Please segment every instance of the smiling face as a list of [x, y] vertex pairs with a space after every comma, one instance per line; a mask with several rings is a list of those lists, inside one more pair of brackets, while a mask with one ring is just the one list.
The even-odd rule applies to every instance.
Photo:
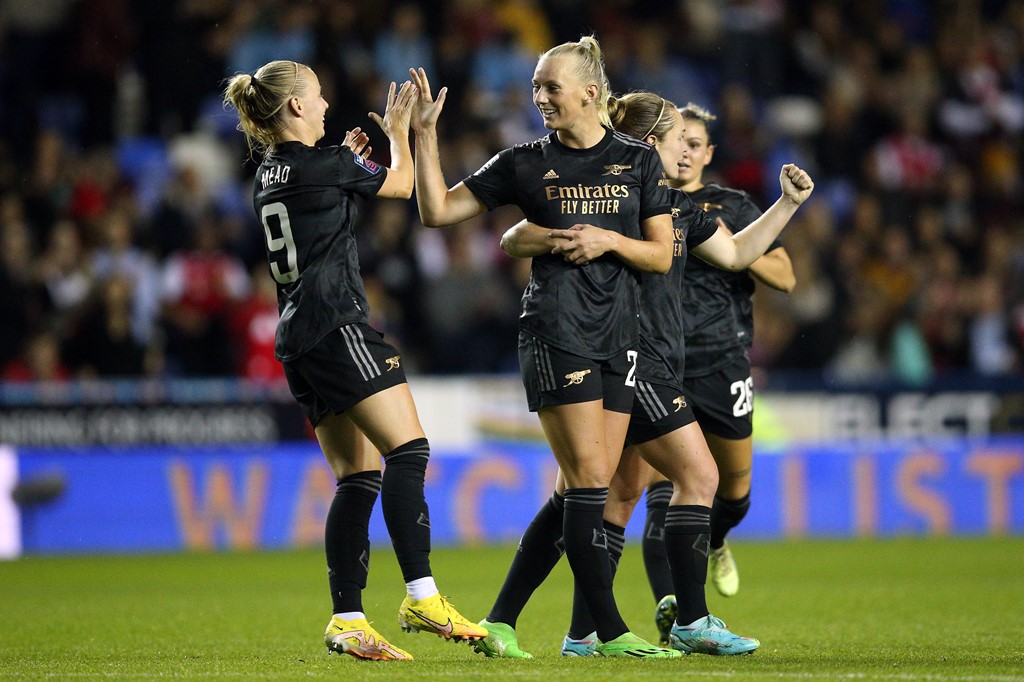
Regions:
[[569, 56], [542, 57], [536, 67], [533, 82], [533, 100], [543, 118], [545, 127], [550, 130], [570, 130], [578, 124], [589, 109], [596, 116], [596, 107], [591, 106], [600, 92], [599, 85], [582, 83], [575, 70], [576, 65], [573, 57]]
[[692, 119], [685, 119], [683, 137], [685, 141], [682, 162], [678, 179], [682, 182], [685, 189], [701, 185], [703, 170], [711, 162], [715, 146], [710, 144], [707, 126], [702, 120]]
[[653, 143], [661, 159], [666, 177], [675, 180], [680, 179], [684, 155], [687, 148], [685, 134], [684, 120], [679, 112], [673, 107], [668, 107], [662, 116], [674, 116], [672, 128], [659, 140], [653, 135], [648, 136], [648, 141]]

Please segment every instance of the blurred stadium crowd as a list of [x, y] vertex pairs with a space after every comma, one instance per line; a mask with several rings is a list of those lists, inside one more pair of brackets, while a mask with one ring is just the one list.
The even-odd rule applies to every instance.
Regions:
[[[269, 380], [281, 374], [272, 354], [276, 302], [251, 204], [252, 159], [219, 97], [225, 77], [282, 57], [312, 65], [331, 106], [324, 143], [340, 143], [346, 129], [363, 126], [378, 145], [371, 158], [387, 162], [385, 139], [365, 115], [383, 108], [387, 83], [419, 65], [450, 92], [442, 123], [446, 177], [451, 185], [477, 169], [498, 149], [545, 134], [529, 96], [533, 67], [540, 51], [594, 30], [603, 44], [613, 91], [652, 89], [681, 105], [691, 101], [717, 112], [711, 179], [749, 191], [763, 209], [778, 197], [778, 167], [790, 160], [809, 170], [818, 187], [783, 235], [799, 281], [792, 295], [758, 291], [753, 361], [766, 369], [817, 370], [840, 382], [894, 380], [918, 385], [952, 371], [1004, 376], [1024, 369], [1024, 0], [704, 0], [633, 2], [626, 0], [163, 0], [0, 0], [0, 372], [6, 381], [102, 376], [240, 376]], [[395, 338], [413, 369], [432, 373], [514, 371], [516, 316], [529, 265], [503, 256], [497, 237], [521, 216], [500, 210], [453, 228], [431, 231], [419, 225], [414, 202], [377, 202], [361, 219], [362, 266], [376, 326]]]

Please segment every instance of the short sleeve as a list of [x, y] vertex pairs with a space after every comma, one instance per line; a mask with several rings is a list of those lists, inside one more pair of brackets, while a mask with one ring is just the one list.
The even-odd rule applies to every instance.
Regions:
[[466, 178], [463, 182], [490, 211], [502, 205], [516, 203], [516, 183], [514, 161], [514, 147], [499, 152], [472, 175]]
[[689, 216], [689, 225], [686, 231], [686, 242], [689, 251], [711, 238], [718, 231], [718, 225], [716, 221], [712, 220], [706, 212], [695, 205], [691, 199], [683, 191], [678, 191], [679, 197], [675, 198], [677, 204], [682, 204], [683, 216]]
[[335, 146], [327, 149], [337, 157], [339, 172], [339, 183], [342, 189], [352, 192], [366, 198], [375, 196], [385, 181], [387, 174], [387, 169], [368, 159], [365, 159], [348, 148], [343, 146]]
[[671, 199], [668, 189], [662, 185], [660, 181], [663, 175], [663, 165], [655, 149], [651, 146], [643, 156], [641, 163], [641, 197], [639, 213], [639, 219], [642, 221], [657, 215], [671, 213]]

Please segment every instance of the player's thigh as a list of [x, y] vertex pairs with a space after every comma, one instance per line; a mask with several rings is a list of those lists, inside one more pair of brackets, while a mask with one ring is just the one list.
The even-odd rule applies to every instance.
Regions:
[[717, 466], [703, 434], [695, 421], [657, 438], [635, 446], [649, 464], [667, 477], [673, 484], [672, 504], [695, 504], [710, 506], [717, 488], [719, 479]]
[[547, 406], [537, 411], [545, 435], [561, 470], [567, 488], [593, 488], [608, 487], [611, 477], [612, 469], [605, 440], [605, 411], [600, 400], [586, 402]]
[[407, 384], [403, 383], [383, 390], [368, 397], [350, 409], [348, 413], [351, 419], [378, 449], [385, 454], [410, 441], [425, 437], [412, 396]]
[[356, 473], [380, 469], [380, 453], [354, 423], [344, 414], [329, 414], [320, 419], [315, 431], [320, 447], [337, 481]]

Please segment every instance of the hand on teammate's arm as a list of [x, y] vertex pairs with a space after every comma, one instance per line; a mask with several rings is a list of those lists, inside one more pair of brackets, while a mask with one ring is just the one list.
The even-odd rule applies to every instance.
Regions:
[[759, 258], [763, 256], [768, 248], [781, 232], [801, 204], [810, 196], [814, 186], [813, 182], [807, 173], [793, 164], [785, 164], [780, 172], [780, 184], [784, 193], [766, 212], [739, 233], [731, 234], [720, 222], [718, 231], [709, 239], [692, 250], [694, 254], [713, 265], [732, 271], [738, 271], [748, 268]]
[[578, 224], [567, 230], [552, 231], [551, 236], [558, 242], [551, 253], [562, 256], [566, 261], [579, 265], [585, 265], [606, 253], [612, 253], [629, 266], [642, 271], [664, 273], [671, 269], [672, 259], [673, 237], [671, 219], [667, 214], [647, 218], [640, 224], [645, 238], [641, 240], [625, 237], [619, 233], [588, 224]]

